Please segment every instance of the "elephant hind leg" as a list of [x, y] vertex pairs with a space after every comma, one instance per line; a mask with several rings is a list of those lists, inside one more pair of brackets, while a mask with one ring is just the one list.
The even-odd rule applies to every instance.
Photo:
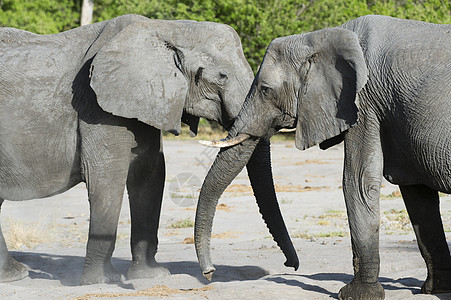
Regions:
[[422, 287], [422, 293], [436, 293], [451, 292], [451, 259], [449, 249], [447, 244], [440, 213], [438, 192], [424, 185], [412, 185], [408, 186], [399, 186], [414, 230], [416, 235], [420, 251], [426, 263], [428, 271], [428, 275], [426, 280]]
[[[19, 280], [27, 276], [28, 276], [28, 271], [26, 267], [22, 264], [13, 258], [9, 253], [1, 229], [0, 225], [0, 282], [9, 282]], [[4, 200], [0, 198], [0, 207]]]

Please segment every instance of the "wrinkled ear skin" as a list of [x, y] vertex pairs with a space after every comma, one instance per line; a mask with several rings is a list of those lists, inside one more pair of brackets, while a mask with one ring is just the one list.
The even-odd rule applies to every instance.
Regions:
[[102, 47], [93, 59], [91, 67], [91, 79], [90, 84], [97, 97], [97, 101], [102, 109], [115, 115], [128, 118], [135, 118], [158, 129], [171, 132], [177, 135], [180, 133], [181, 119], [188, 86], [187, 82], [181, 71], [176, 65], [180, 63], [181, 56], [179, 51], [162, 39], [160, 35], [152, 29], [150, 24], [143, 21], [133, 23], [127, 26]]
[[326, 149], [342, 141], [344, 137], [344, 132], [357, 122], [357, 94], [363, 87], [367, 80], [368, 72], [361, 47], [356, 34], [348, 30], [335, 28], [316, 31], [304, 36], [305, 41], [311, 48], [316, 58], [310, 62], [311, 66], [305, 78], [301, 78], [303, 85], [299, 93], [298, 100], [297, 122], [295, 142], [298, 149], [303, 150], [320, 143], [321, 149]]

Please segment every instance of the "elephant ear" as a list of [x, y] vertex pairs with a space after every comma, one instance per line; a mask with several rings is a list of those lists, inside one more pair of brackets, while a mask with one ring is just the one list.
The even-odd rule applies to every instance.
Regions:
[[297, 122], [295, 142], [298, 149], [303, 150], [322, 142], [321, 148], [327, 148], [342, 141], [344, 132], [358, 121], [357, 94], [367, 82], [368, 72], [362, 50], [359, 43], [357, 35], [353, 32], [345, 29], [334, 28], [321, 30], [307, 34], [302, 37], [302, 42], [308, 45], [310, 56], [308, 61], [309, 65], [306, 76], [302, 79], [304, 84], [299, 93], [297, 113], [298, 118]]
[[158, 129], [171, 132], [177, 135], [180, 133], [181, 119], [188, 86], [187, 82], [181, 71], [183, 53], [165, 40], [147, 22], [135, 22], [126, 27], [101, 48], [92, 61], [91, 70], [91, 80], [90, 85], [96, 94], [98, 103], [102, 109], [115, 115], [127, 118], [135, 118]]

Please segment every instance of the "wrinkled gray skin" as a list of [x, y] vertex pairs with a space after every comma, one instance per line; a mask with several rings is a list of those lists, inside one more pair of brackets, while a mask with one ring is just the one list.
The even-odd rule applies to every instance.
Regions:
[[[90, 224], [86, 258], [81, 284], [120, 281], [120, 275], [110, 263], [115, 243], [118, 220], [124, 189], [128, 189], [131, 212], [131, 240], [132, 262], [127, 273], [128, 278], [151, 277], [166, 271], [157, 265], [154, 258], [157, 248], [157, 234], [165, 175], [164, 159], [161, 141], [161, 129], [179, 134], [181, 119], [188, 123], [194, 133], [197, 129], [198, 117], [204, 117], [226, 126], [236, 117], [252, 81], [252, 72], [244, 57], [238, 35], [230, 26], [205, 22], [151, 20], [137, 15], [126, 15], [112, 20], [82, 27], [58, 34], [43, 36], [11, 28], [0, 28], [0, 198], [17, 201], [54, 195], [65, 191], [80, 182], [86, 182], [90, 206]], [[9, 255], [3, 237], [0, 232], [0, 282], [11, 281], [21, 279], [28, 274], [26, 268]]]
[[[384, 290], [378, 281], [379, 267], [379, 199], [382, 176], [392, 183], [399, 186], [413, 226], [421, 253], [427, 265], [428, 275], [422, 289], [423, 293], [451, 292], [451, 259], [440, 216], [438, 192], [451, 193], [451, 134], [451, 25], [439, 25], [380, 16], [365, 16], [346, 23], [339, 27], [275, 39], [269, 46], [248, 97], [230, 132], [230, 138], [242, 132], [251, 135], [250, 139], [221, 153], [245, 152], [252, 151], [251, 139], [257, 137], [269, 138], [279, 128], [296, 128], [296, 147], [302, 150], [317, 144], [324, 149], [345, 140], [345, 154], [343, 186], [350, 227], [353, 253], [354, 280], [340, 290], [339, 298], [344, 299], [384, 299]], [[219, 154], [203, 185], [207, 186], [223, 160]], [[224, 174], [237, 174], [237, 169], [246, 163], [238, 163], [219, 170]], [[211, 262], [208, 251], [199, 255], [207, 264]], [[205, 196], [199, 200], [199, 206], [203, 208], [210, 199]], [[206, 216], [195, 227], [200, 229], [211, 217]], [[197, 242], [202, 244], [204, 237], [200, 236]]]

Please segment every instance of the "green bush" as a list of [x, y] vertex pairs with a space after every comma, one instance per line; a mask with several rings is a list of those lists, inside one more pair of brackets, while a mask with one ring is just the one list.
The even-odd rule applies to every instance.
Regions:
[[22, 29], [41, 34], [46, 34], [55, 33], [71, 29], [79, 25], [80, 13], [80, 4], [78, 1], [68, 0], [0, 0], [0, 26], [5, 27], [13, 27]]
[[[169, 19], [189, 19], [201, 21], [212, 21], [228, 24], [236, 30], [241, 38], [245, 54], [254, 71], [257, 69], [267, 47], [271, 40], [277, 37], [311, 31], [327, 27], [333, 27], [360, 16], [368, 14], [380, 14], [403, 18], [420, 20], [436, 23], [451, 23], [451, 3], [447, 0], [293, 0], [147, 0], [94, 0], [94, 21], [101, 21], [110, 19], [120, 15], [131, 13], [140, 14], [150, 18]], [[81, 1], [61, 0], [0, 0], [0, 25], [20, 28], [39, 33], [52, 33], [69, 29], [78, 26], [80, 13]]]
[[350, 20], [366, 14], [380, 14], [403, 18], [414, 19], [437, 23], [451, 23], [451, 6], [448, 0], [389, 0], [383, 1], [369, 0], [365, 1], [357, 0], [181, 0], [152, 1], [132, 0], [100, 0], [96, 2], [95, 19], [99, 21], [109, 19], [115, 16], [130, 13], [140, 14], [150, 18], [173, 19], [189, 19], [201, 21], [212, 21], [228, 24], [236, 30], [241, 38], [245, 55], [254, 71], [256, 71], [267, 47], [271, 40], [277, 37], [306, 32], [339, 25]]

